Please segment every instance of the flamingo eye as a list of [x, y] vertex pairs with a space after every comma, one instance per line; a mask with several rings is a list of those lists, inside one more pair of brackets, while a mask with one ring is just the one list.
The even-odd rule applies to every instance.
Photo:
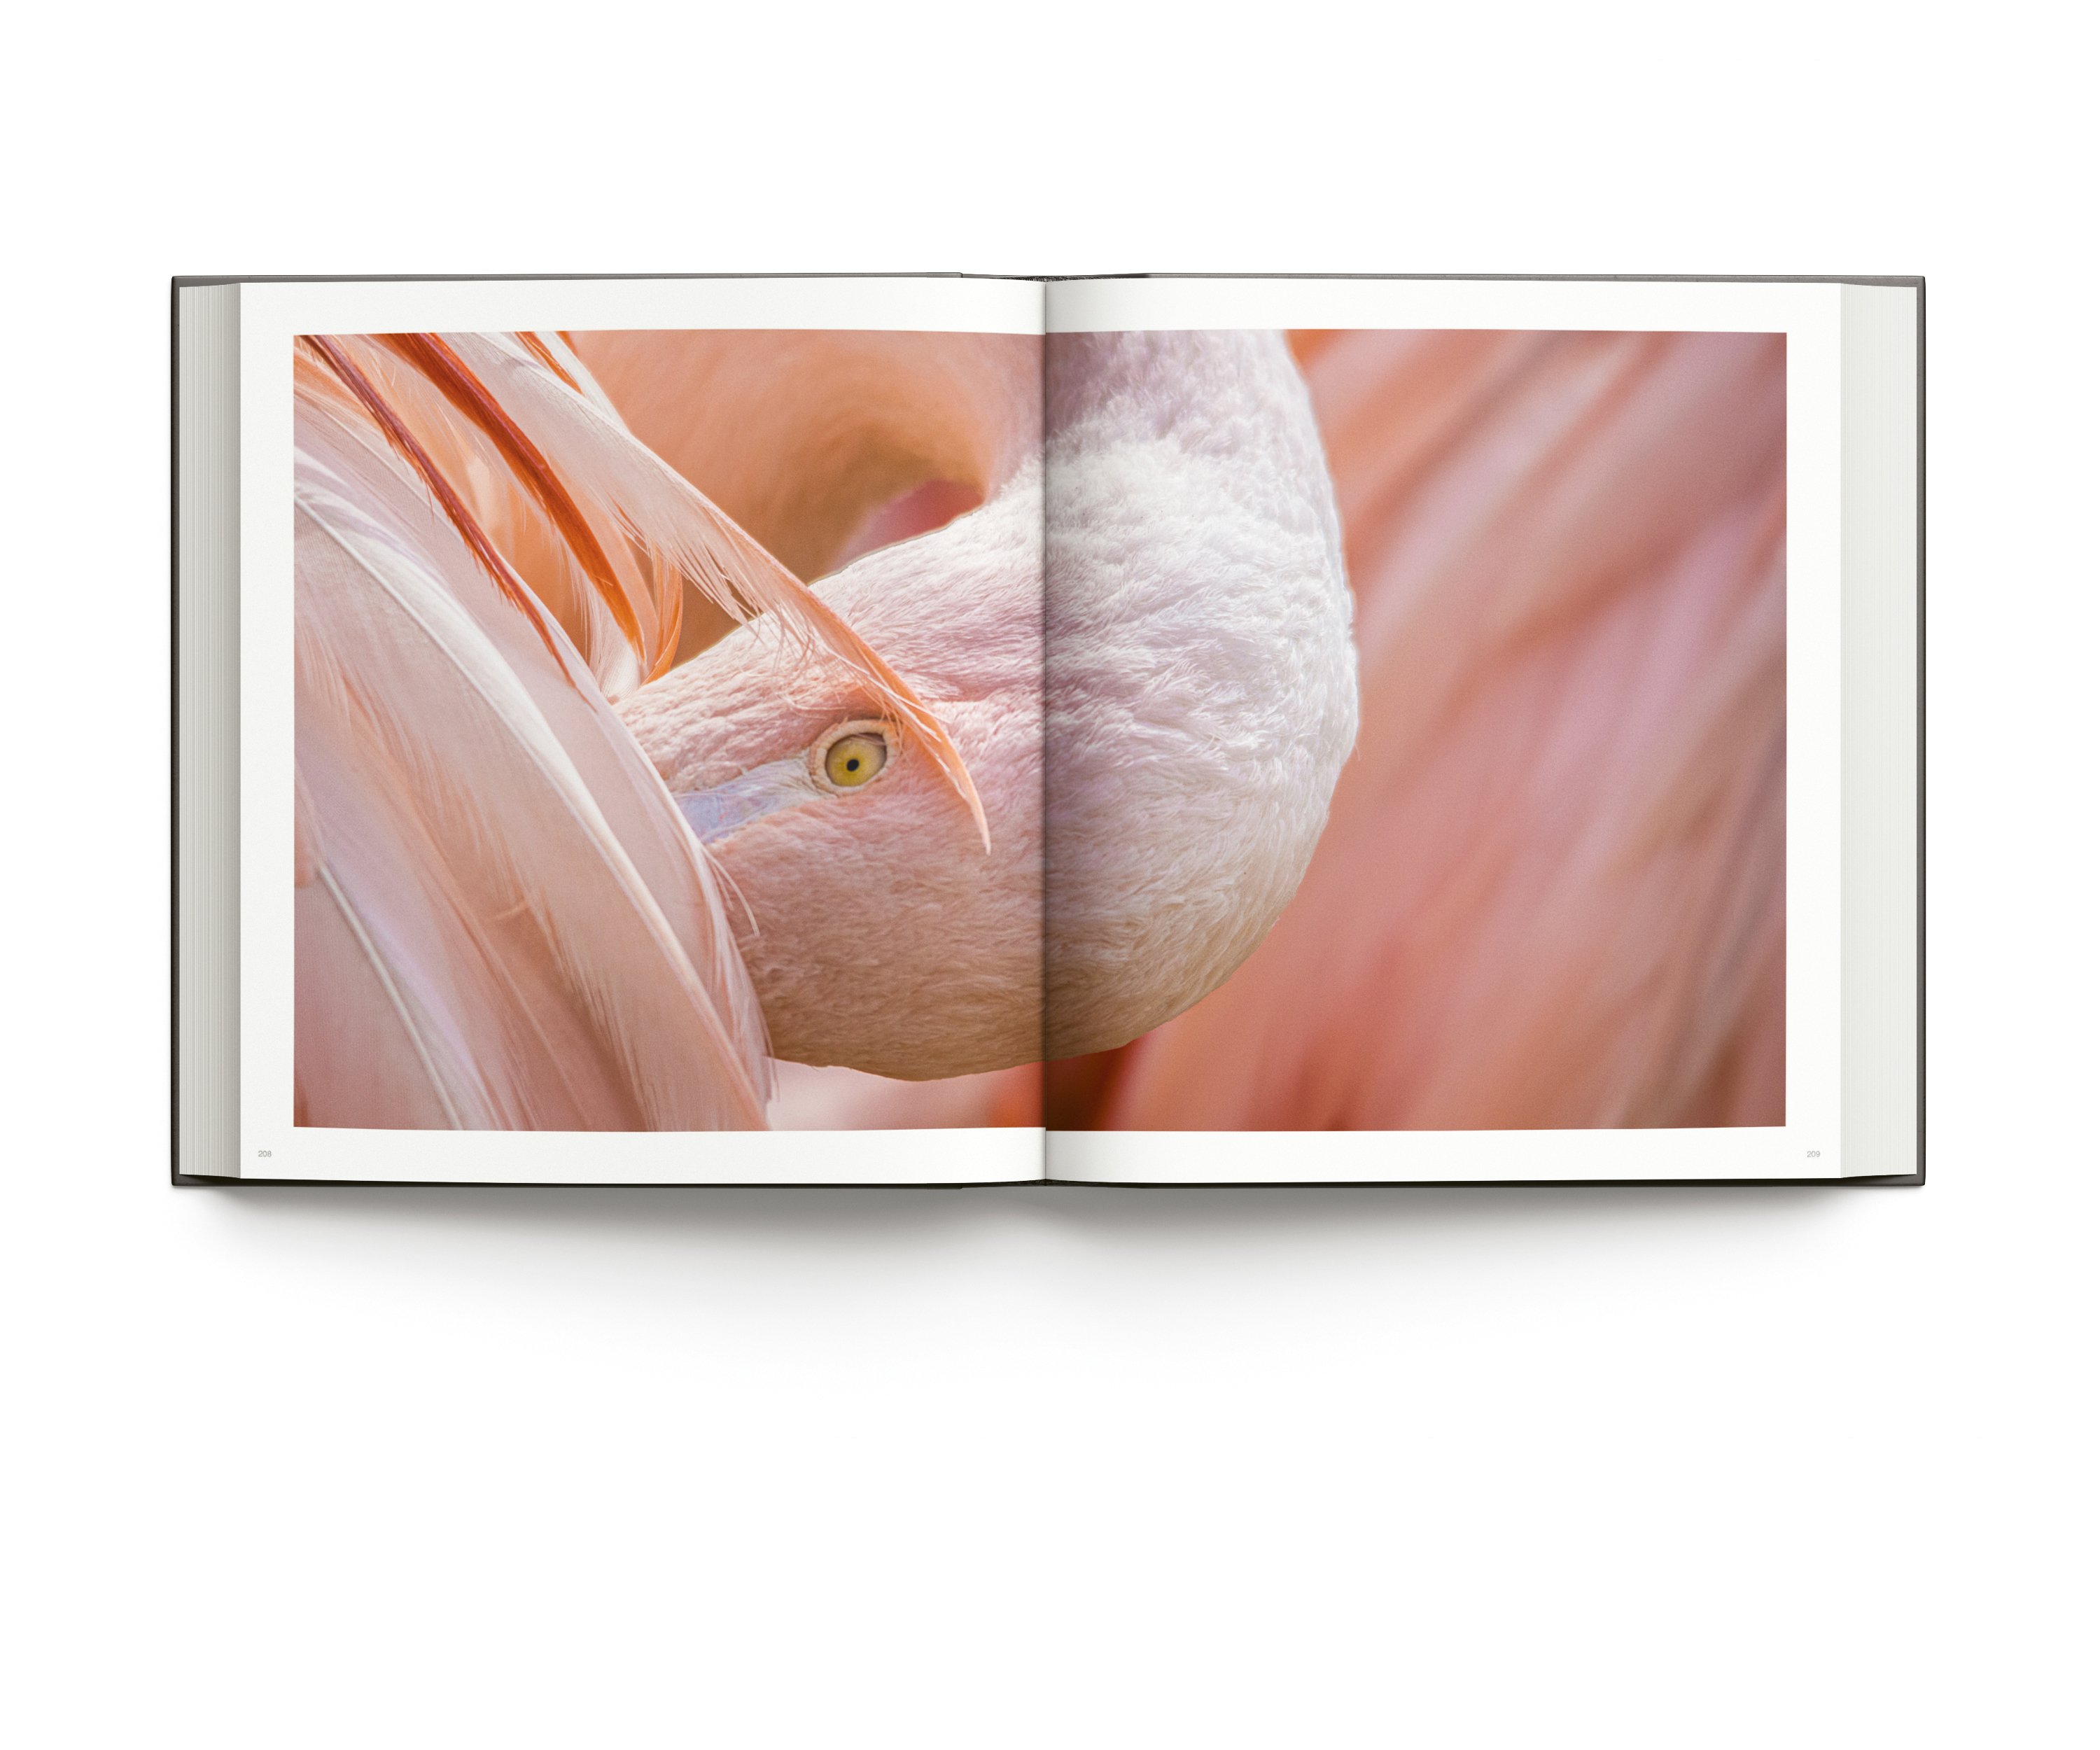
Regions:
[[836, 789], [852, 789], [863, 786], [877, 776], [888, 763], [889, 751], [886, 735], [880, 725], [850, 725], [823, 748], [818, 763], [825, 780]]

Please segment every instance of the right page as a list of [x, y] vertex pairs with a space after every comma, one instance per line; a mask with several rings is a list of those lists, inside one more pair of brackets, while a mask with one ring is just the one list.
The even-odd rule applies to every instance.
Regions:
[[1153, 279], [1053, 284], [1046, 344], [1045, 1048], [1050, 1177], [1124, 1183], [1838, 1178], [1844, 1174], [1842, 820], [1842, 289], [1830, 284]]

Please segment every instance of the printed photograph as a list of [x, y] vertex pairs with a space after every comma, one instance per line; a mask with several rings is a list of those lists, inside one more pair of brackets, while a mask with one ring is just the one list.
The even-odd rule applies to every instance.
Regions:
[[1004, 1126], [1155, 1130], [1514, 1130], [1782, 1125], [1785, 1120], [1785, 351], [1780, 335], [1486, 331], [1171, 332], [1057, 335], [682, 330], [303, 336], [295, 346], [295, 1121], [315, 1126], [599, 1131]]

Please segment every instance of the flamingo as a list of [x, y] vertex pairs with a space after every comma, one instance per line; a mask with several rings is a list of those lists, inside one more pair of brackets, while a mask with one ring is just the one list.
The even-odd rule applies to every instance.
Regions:
[[764, 1124], [773, 1057], [913, 1080], [986, 1074], [1122, 1046], [1200, 1001], [1253, 952], [1298, 885], [1356, 730], [1355, 676], [1338, 518], [1304, 382], [1277, 335], [1092, 336], [1055, 342], [1039, 364], [994, 343], [929, 350], [918, 337], [862, 347], [869, 372], [913, 392], [902, 402], [818, 368], [773, 372], [759, 410], [726, 392], [700, 397], [712, 430], [737, 434], [747, 513], [805, 568], [849, 561], [814, 589], [641, 436], [655, 417], [629, 384], [616, 403], [585, 358], [620, 385], [624, 339], [524, 335], [307, 337], [296, 361], [297, 1115], [301, 1122], [385, 1127], [709, 1128]]

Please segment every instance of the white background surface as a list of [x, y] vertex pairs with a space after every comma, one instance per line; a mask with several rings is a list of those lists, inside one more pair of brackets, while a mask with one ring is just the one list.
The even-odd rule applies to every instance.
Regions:
[[[213, 51], [180, 70], [129, 58], [168, 46], [159, 14], [15, 27], [7, 80], [7, 1158], [0, 1191], [0, 1737], [42, 1744], [2067, 1744], [2093, 1741], [2097, 1155], [2093, 1120], [2095, 359], [2090, 56], [2013, 6], [1946, 30], [1908, 8], [1505, 13], [1454, 28], [1310, 5], [1157, 20], [1135, 6], [898, 11], [774, 21], [514, 7], [474, 22], [386, 2], [246, 18], [181, 11]], [[165, 278], [176, 271], [838, 267], [1921, 271], [1930, 278], [1932, 1184], [1922, 1192], [589, 1194], [171, 1190], [165, 1184]]]

